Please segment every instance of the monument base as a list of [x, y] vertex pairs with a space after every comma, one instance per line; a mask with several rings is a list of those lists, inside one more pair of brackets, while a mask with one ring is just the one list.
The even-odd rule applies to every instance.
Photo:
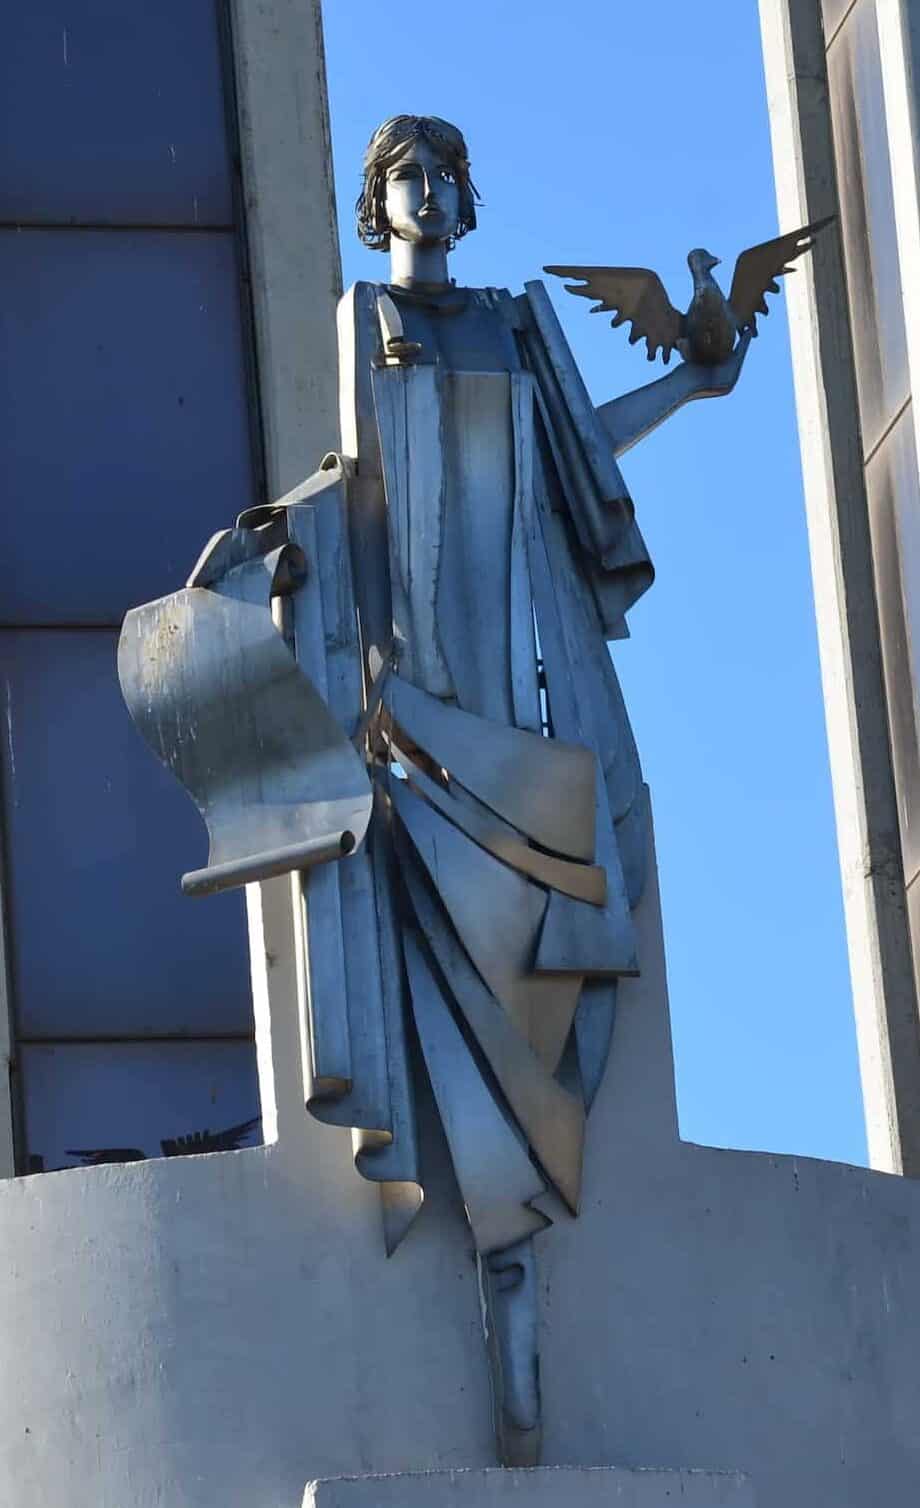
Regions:
[[543, 1467], [523, 1470], [491, 1468], [329, 1478], [308, 1483], [302, 1508], [502, 1508], [513, 1503], [516, 1508], [671, 1508], [679, 1502], [681, 1508], [753, 1508], [755, 1500], [749, 1478], [739, 1473], [690, 1470], [634, 1469], [611, 1467]]

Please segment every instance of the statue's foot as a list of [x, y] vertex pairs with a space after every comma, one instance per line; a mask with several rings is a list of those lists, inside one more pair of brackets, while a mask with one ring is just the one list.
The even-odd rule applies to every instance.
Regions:
[[533, 1241], [529, 1238], [505, 1250], [480, 1259], [479, 1266], [485, 1332], [490, 1366], [497, 1455], [502, 1466], [531, 1467], [539, 1464], [542, 1437], [537, 1328], [537, 1277]]

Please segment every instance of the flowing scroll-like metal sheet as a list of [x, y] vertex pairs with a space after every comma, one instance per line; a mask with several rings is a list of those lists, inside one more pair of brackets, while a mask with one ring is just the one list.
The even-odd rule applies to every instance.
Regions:
[[448, 912], [463, 945], [487, 985], [508, 1012], [513, 1023], [551, 1073], [558, 1066], [575, 1011], [581, 981], [579, 975], [537, 976], [531, 972], [538, 931], [546, 908], [546, 892], [486, 853], [408, 788], [405, 781], [391, 780], [393, 805]]
[[482, 1254], [499, 1251], [548, 1226], [548, 1218], [530, 1207], [530, 1203], [546, 1191], [524, 1149], [490, 1092], [452, 1016], [418, 934], [405, 929], [403, 938], [415, 1019], [425, 1059], [477, 1250]]
[[[233, 568], [215, 589], [189, 588], [134, 610], [126, 616], [119, 647], [119, 674], [123, 695], [137, 727], [195, 800], [206, 821], [210, 838], [209, 871], [221, 870], [213, 889], [297, 867], [296, 855], [327, 839], [331, 858], [347, 831], [357, 843], [364, 837], [372, 806], [366, 770], [311, 681], [301, 670], [272, 621], [268, 600], [272, 577], [279, 566], [258, 559]], [[292, 860], [278, 869], [278, 851], [287, 849]]]
[[475, 717], [426, 694], [396, 674], [390, 676], [382, 699], [398, 728], [485, 804], [519, 830], [550, 851], [591, 863], [595, 853], [595, 802], [594, 757], [590, 750]]
[[542, 1168], [574, 1215], [577, 1211], [580, 1195], [585, 1116], [580, 1102], [562, 1087], [523, 1039], [470, 962], [416, 863], [409, 862], [403, 868], [413, 908], [448, 986], [491, 1069], [509, 1107]]

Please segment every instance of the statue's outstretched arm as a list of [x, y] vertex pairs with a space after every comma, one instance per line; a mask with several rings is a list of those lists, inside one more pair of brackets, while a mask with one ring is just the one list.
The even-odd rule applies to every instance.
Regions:
[[741, 337], [733, 353], [726, 361], [715, 366], [686, 362], [664, 377], [598, 407], [598, 416], [613, 440], [615, 456], [620, 456], [687, 403], [696, 399], [728, 395], [736, 385], [752, 335], [748, 330]]

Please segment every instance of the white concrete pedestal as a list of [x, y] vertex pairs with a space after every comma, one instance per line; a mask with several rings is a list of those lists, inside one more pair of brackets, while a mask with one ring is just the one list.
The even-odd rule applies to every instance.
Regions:
[[[715, 1463], [748, 1473], [759, 1508], [899, 1508], [916, 1502], [920, 1468], [920, 1305], [920, 1182], [830, 1163], [689, 1146], [678, 1139], [655, 869], [637, 916], [642, 977], [622, 981], [610, 1060], [588, 1121], [583, 1202], [577, 1221], [556, 1209], [554, 1226], [537, 1237], [544, 1462], [557, 1471], [490, 1474], [495, 1452], [475, 1259], [442, 1134], [427, 1099], [422, 1105], [426, 1200], [417, 1222], [393, 1258], [385, 1258], [377, 1190], [355, 1174], [350, 1136], [305, 1114], [295, 994], [283, 930], [265, 928], [264, 973], [277, 985], [271, 1019], [260, 1026], [266, 1120], [276, 1144], [242, 1151], [81, 1169], [0, 1182], [0, 1377], [10, 1378], [0, 1410], [0, 1504], [26, 1508], [60, 1502], [62, 1482], [71, 1508], [297, 1508], [311, 1479], [325, 1483], [311, 1508], [427, 1508], [427, 1502], [498, 1508], [519, 1481], [516, 1508], [611, 1502], [621, 1508], [676, 1508], [751, 1501], [735, 1481], [706, 1475]], [[328, 1479], [429, 1470], [436, 1475], [346, 1483]], [[653, 1462], [673, 1474], [629, 1470]]]
[[724, 1508], [752, 1508], [755, 1502], [749, 1479], [740, 1474], [697, 1470], [684, 1471], [609, 1467], [546, 1467], [529, 1470], [478, 1469], [332, 1478], [308, 1483], [302, 1508], [500, 1508], [513, 1504], [515, 1508], [622, 1508]]

